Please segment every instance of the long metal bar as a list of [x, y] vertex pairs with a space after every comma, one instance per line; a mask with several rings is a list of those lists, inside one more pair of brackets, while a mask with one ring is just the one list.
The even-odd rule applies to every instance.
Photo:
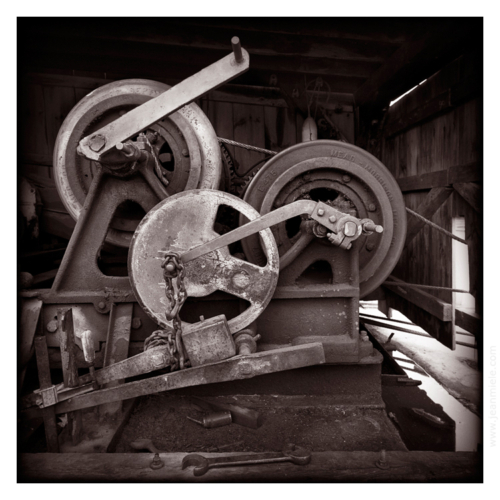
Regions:
[[[140, 396], [186, 387], [250, 378], [260, 375], [314, 365], [322, 364], [326, 361], [322, 344], [317, 342], [302, 345], [266, 351], [244, 356], [240, 355], [220, 362], [199, 366], [128, 383], [82, 395], [60, 403], [54, 406], [56, 414], [64, 413], [115, 401], [120, 401]], [[35, 410], [30, 409], [20, 413], [21, 417], [32, 418], [40, 414]]]
[[186, 252], [181, 256], [181, 260], [185, 263], [212, 251], [228, 245], [269, 227], [299, 215], [308, 215], [322, 224], [331, 230], [337, 232], [338, 229], [335, 223], [330, 222], [328, 218], [330, 214], [338, 217], [340, 213], [336, 210], [321, 202], [316, 202], [312, 200], [299, 200], [273, 211], [246, 224], [207, 243], [204, 243]]
[[[156, 97], [133, 109], [121, 117], [81, 140], [79, 146], [79, 151], [91, 160], [100, 161], [104, 155], [118, 144], [129, 139], [153, 124], [210, 91], [215, 89], [243, 73], [249, 69], [249, 56], [247, 50], [241, 49], [241, 57], [239, 62], [232, 53], [193, 75]], [[93, 138], [99, 135], [98, 142]]]

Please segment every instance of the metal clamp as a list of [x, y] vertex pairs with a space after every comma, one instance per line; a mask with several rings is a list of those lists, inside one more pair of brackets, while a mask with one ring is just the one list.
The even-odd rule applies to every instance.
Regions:
[[58, 402], [58, 397], [57, 386], [53, 385], [45, 389], [41, 389], [38, 391], [41, 396], [41, 399], [39, 403], [39, 407], [46, 407], [54, 405]]

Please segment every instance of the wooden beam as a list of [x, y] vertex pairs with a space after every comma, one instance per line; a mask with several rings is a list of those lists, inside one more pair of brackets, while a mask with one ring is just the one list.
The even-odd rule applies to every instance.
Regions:
[[[391, 285], [383, 284], [384, 287], [413, 304], [426, 311], [442, 321], [449, 322], [453, 321], [453, 306], [420, 289], [405, 287], [400, 287], [396, 285]], [[390, 275], [387, 281], [405, 283], [404, 281], [392, 275]], [[410, 319], [419, 326], [422, 326], [411, 318]]]
[[[453, 191], [451, 188], [443, 188], [433, 188], [419, 205], [415, 211], [416, 212], [423, 217], [427, 219], [431, 218], [436, 212], [450, 196]], [[407, 230], [406, 241], [405, 245], [408, 246], [412, 240], [416, 237], [419, 232], [425, 225], [423, 221], [412, 215], [409, 219]]]
[[[411, 482], [457, 481], [464, 482], [480, 482], [482, 478], [479, 455], [471, 452], [386, 451], [387, 469], [377, 467], [376, 463], [380, 460], [380, 452], [350, 451], [327, 451], [323, 452], [312, 452], [311, 463], [301, 466], [290, 463], [268, 464], [212, 469], [202, 476], [194, 478], [192, 468], [181, 469], [183, 459], [186, 453], [159, 453], [165, 467], [155, 470], [149, 468], [153, 458], [153, 453], [93, 453], [83, 454], [75, 453], [66, 455], [54, 454], [21, 454], [19, 459], [18, 482], [206, 482], [287, 482], [392, 482], [396, 481]], [[204, 453], [208, 457], [238, 455], [242, 453]]]
[[466, 312], [459, 309], [455, 309], [455, 324], [461, 328], [473, 334], [476, 338], [482, 336], [483, 328], [483, 323], [482, 319], [476, 313]]
[[482, 81], [480, 77], [472, 76], [429, 100], [422, 102], [415, 108], [406, 113], [402, 116], [393, 120], [389, 119], [384, 128], [383, 133], [385, 138], [389, 138], [406, 130], [418, 124], [419, 123], [456, 106], [464, 100], [480, 93]]
[[387, 285], [386, 302], [387, 307], [394, 309], [400, 312], [445, 346], [453, 350], [455, 349], [455, 325], [453, 320], [442, 320], [433, 313], [441, 312], [440, 316], [453, 317], [453, 309], [451, 304], [447, 304], [432, 296], [428, 296], [420, 297], [415, 294], [408, 293], [406, 297], [402, 291], [403, 288], [392, 287], [390, 290]]
[[453, 166], [447, 169], [396, 179], [400, 188], [403, 193], [431, 189], [437, 187], [443, 187], [452, 185], [456, 183], [477, 182], [481, 182], [482, 178], [482, 162], [473, 162], [468, 164]]
[[452, 20], [442, 22], [440, 26], [433, 25], [427, 30], [420, 30], [412, 39], [397, 50], [355, 93], [356, 103], [360, 106], [369, 104], [371, 107], [384, 106], [429, 76], [443, 66], [443, 62], [455, 57], [468, 40], [477, 43], [482, 32], [482, 22], [468, 22], [464, 20], [458, 23]]
[[482, 213], [482, 192], [481, 188], [478, 184], [470, 182], [464, 183], [457, 183], [453, 184], [453, 188], [462, 196], [477, 213]]

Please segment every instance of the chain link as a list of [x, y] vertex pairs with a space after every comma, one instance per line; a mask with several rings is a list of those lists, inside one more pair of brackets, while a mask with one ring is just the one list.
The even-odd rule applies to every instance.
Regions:
[[175, 360], [173, 364], [170, 367], [171, 371], [176, 371], [179, 367], [179, 362], [177, 354], [177, 349], [174, 335], [174, 331], [164, 330], [155, 330], [144, 342], [144, 351], [160, 346], [166, 346], [170, 354], [171, 359]]
[[[185, 288], [184, 279], [185, 268], [178, 253], [174, 252], [168, 252], [162, 264], [163, 271], [163, 275], [165, 282], [165, 292], [170, 309], [165, 312], [166, 319], [172, 321], [175, 335], [175, 339], [180, 370], [185, 367], [185, 356], [184, 347], [182, 341], [182, 322], [179, 315], [182, 306], [187, 298], [187, 293]], [[174, 278], [176, 281], [176, 287], [174, 287]]]
[[155, 169], [157, 176], [162, 183], [166, 186], [170, 185], [169, 184], [169, 180], [164, 177], [156, 150], [151, 144], [147, 137], [147, 134], [143, 134], [144, 137], [146, 141], [146, 144], [150, 147], [152, 156], [153, 156], [155, 163]]

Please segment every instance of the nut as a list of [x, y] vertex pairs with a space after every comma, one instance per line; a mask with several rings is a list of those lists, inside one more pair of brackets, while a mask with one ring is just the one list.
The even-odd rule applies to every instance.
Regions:
[[349, 221], [345, 223], [343, 231], [346, 236], [351, 237], [355, 236], [357, 231], [357, 227], [356, 223], [352, 222], [353, 221]]
[[181, 152], [183, 156], [188, 157], [189, 155], [189, 153], [188, 149], [184, 148]]
[[241, 271], [236, 273], [232, 276], [232, 283], [236, 288], [243, 289], [247, 287], [250, 283], [250, 278], [247, 272], [245, 271]]
[[333, 215], [332, 214], [329, 218], [329, 222], [333, 223], [336, 222], [337, 218]]
[[141, 319], [137, 317], [134, 317], [132, 320], [132, 328], [135, 329], [139, 329], [142, 325]]
[[57, 321], [56, 320], [52, 320], [47, 323], [46, 328], [48, 332], [53, 333], [57, 331], [58, 327]]
[[368, 211], [372, 212], [376, 211], [376, 205], [372, 203], [368, 205]]
[[374, 243], [367, 243], [366, 247], [365, 247], [368, 252], [371, 252], [375, 247]]
[[325, 212], [323, 208], [322, 210], [321, 208], [317, 210], [317, 215], [319, 216], [323, 216]]
[[342, 179], [343, 181], [343, 182], [347, 183], [351, 181], [351, 177], [347, 175], [343, 175]]
[[100, 309], [104, 309], [106, 306], [105, 302], [102, 301], [98, 303], [99, 310]]

